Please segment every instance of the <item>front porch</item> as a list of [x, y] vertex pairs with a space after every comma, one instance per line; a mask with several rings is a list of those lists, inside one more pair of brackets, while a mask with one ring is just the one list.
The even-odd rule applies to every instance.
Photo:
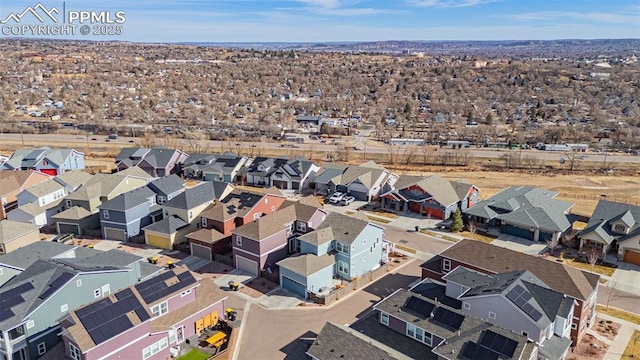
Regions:
[[429, 199], [419, 200], [421, 201], [405, 200], [395, 197], [382, 196], [380, 199], [381, 208], [392, 212], [399, 215], [410, 213], [414, 213], [430, 219], [436, 219], [445, 220], [446, 214], [446, 210], [439, 207], [437, 208], [428, 202]]

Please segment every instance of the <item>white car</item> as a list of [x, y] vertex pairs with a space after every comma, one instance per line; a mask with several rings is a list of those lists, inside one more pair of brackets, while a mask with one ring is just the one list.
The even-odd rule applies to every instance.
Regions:
[[340, 192], [335, 192], [329, 199], [329, 203], [335, 204], [342, 200], [342, 198], [346, 195]]
[[351, 196], [345, 196], [340, 200], [341, 205], [346, 206], [354, 202], [355, 201], [355, 197]]

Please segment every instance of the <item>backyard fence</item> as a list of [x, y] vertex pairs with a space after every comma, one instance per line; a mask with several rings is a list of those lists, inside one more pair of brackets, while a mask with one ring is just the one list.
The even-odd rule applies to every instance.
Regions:
[[229, 255], [214, 254], [214, 261], [222, 263], [233, 267], [234, 266], [232, 257]]
[[344, 283], [342, 288], [333, 290], [332, 292], [326, 295], [319, 295], [312, 293], [308, 293], [308, 299], [322, 305], [329, 305], [343, 297], [346, 296], [356, 289], [366, 286], [371, 282], [383, 276], [388, 272], [389, 264], [383, 264], [377, 269], [366, 273], [348, 282]]

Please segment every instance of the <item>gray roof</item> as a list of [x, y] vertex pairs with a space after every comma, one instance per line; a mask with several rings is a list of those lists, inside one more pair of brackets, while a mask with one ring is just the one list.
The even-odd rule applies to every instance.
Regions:
[[551, 338], [545, 340], [539, 347], [538, 354], [539, 358], [552, 359], [561, 359], [567, 352], [573, 341], [569, 338], [562, 338], [554, 334]]
[[33, 168], [37, 163], [46, 158], [50, 162], [56, 165], [61, 166], [70, 154], [76, 150], [68, 149], [52, 149], [48, 147], [42, 147], [34, 149], [26, 149], [16, 150], [13, 154], [10, 159], [0, 166], [0, 169], [10, 169], [29, 168]]
[[80, 170], [71, 170], [61, 174], [57, 175], [54, 179], [58, 182], [65, 186], [69, 186], [74, 189], [84, 184], [92, 178], [92, 175], [84, 171]]
[[330, 226], [334, 239], [344, 244], [351, 244], [370, 223], [368, 221], [352, 216], [341, 214], [336, 212], [332, 212], [327, 217], [323, 223], [317, 228], [320, 230]]
[[99, 173], [90, 178], [85, 184], [74, 192], [68, 195], [65, 199], [76, 200], [88, 200], [99, 197], [112, 195], [111, 193], [122, 183], [127, 181], [129, 175], [130, 176], [139, 177], [126, 172], [133, 169], [140, 169], [135, 167], [117, 173], [109, 174], [105, 174]]
[[78, 206], [74, 206], [70, 208], [52, 216], [52, 219], [57, 220], [63, 219], [64, 220], [78, 220], [83, 219], [91, 215], [89, 211], [82, 207]]
[[335, 264], [334, 256], [326, 254], [319, 256], [312, 254], [304, 254], [304, 255], [289, 257], [277, 262], [278, 266], [282, 267], [302, 276], [306, 277]]
[[53, 178], [44, 182], [37, 184], [23, 190], [32, 194], [38, 197], [46, 195], [64, 188], [61, 184], [57, 182]]
[[255, 221], [248, 223], [238, 227], [232, 231], [235, 234], [259, 241], [278, 232], [286, 230], [284, 225], [296, 221], [308, 222], [315, 213], [319, 211], [324, 212], [317, 207], [296, 203], [286, 207], [282, 207], [275, 212], [259, 218]]
[[213, 183], [208, 181], [191, 188], [188, 188], [183, 192], [163, 204], [163, 206], [186, 210], [194, 208], [207, 202], [211, 202], [215, 198]]
[[29, 223], [23, 222], [19, 222], [5, 219], [0, 221], [0, 243], [8, 243], [21, 237], [31, 232], [39, 230], [39, 226]]
[[340, 184], [340, 181], [345, 168], [338, 168], [331, 167], [327, 168], [324, 168], [319, 171], [314, 181], [319, 184], [327, 184], [332, 181], [335, 184]]
[[[636, 236], [640, 233], [640, 206], [636, 206], [628, 204], [604, 200], [600, 200], [597, 205], [585, 229], [580, 232], [577, 236], [581, 237], [591, 232], [596, 232], [609, 245], [615, 238], [620, 242]], [[612, 228], [615, 222], [623, 222], [629, 229], [629, 234], [622, 234], [614, 232]]]
[[167, 176], [162, 177], [150, 182], [150, 183], [146, 185], [157, 193], [166, 194], [171, 194], [175, 192], [179, 191], [185, 188], [185, 184], [183, 180], [176, 174], [172, 174]]
[[174, 233], [183, 228], [189, 224], [184, 221], [178, 217], [174, 215], [172, 215], [161, 220], [157, 222], [150, 224], [143, 228], [144, 231], [153, 231], [165, 234], [170, 234]]
[[[395, 195], [406, 200], [423, 201], [427, 200], [431, 198], [446, 207], [456, 203], [465, 197], [473, 185], [464, 183], [452, 182], [438, 175], [431, 175], [427, 177], [406, 176], [402, 175], [394, 185], [395, 190], [390, 191]], [[428, 195], [416, 195], [408, 189], [413, 186], [417, 186], [426, 191]]]
[[34, 263], [35, 261], [43, 259], [51, 259], [77, 247], [60, 243], [46, 241], [35, 242], [15, 250], [7, 254], [0, 256], [0, 264], [5, 264], [11, 267], [21, 269], [25, 269]]
[[317, 359], [326, 360], [338, 360], [355, 359], [378, 360], [407, 359], [411, 358], [381, 343], [361, 334], [357, 330], [329, 322], [324, 325], [322, 329], [307, 352], [307, 354]]
[[354, 181], [358, 181], [362, 184], [369, 190], [375, 183], [380, 178], [386, 173], [385, 169], [373, 165], [369, 163], [364, 164], [360, 166], [350, 166], [344, 171], [340, 180], [340, 184], [346, 186], [354, 182]]
[[116, 249], [112, 249], [107, 251], [94, 251], [91, 255], [72, 258], [57, 258], [53, 259], [54, 262], [63, 264], [81, 271], [97, 271], [109, 269], [120, 269], [125, 268], [136, 262], [141, 261], [143, 258], [139, 256]]
[[488, 219], [500, 219], [508, 223], [545, 230], [557, 232], [566, 231], [571, 225], [566, 214], [574, 203], [554, 199], [559, 193], [544, 189], [521, 186], [519, 187], [508, 187], [497, 194], [485, 200], [479, 202], [463, 212], [468, 215], [472, 215]]
[[128, 192], [123, 193], [104, 203], [98, 208], [103, 209], [121, 211], [125, 211], [144, 203], [147, 202], [150, 197], [155, 197], [156, 194], [152, 190], [145, 186]]
[[11, 211], [15, 211], [19, 210], [30, 215], [35, 216], [41, 214], [46, 211], [59, 205], [63, 201], [63, 197], [59, 199], [54, 201], [46, 204], [41, 207], [38, 202], [29, 203], [21, 206]]

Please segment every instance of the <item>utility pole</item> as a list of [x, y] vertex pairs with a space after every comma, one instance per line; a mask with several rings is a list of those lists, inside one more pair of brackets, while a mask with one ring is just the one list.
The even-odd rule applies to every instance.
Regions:
[[606, 163], [607, 153], [606, 146], [607, 145], [603, 146], [604, 157], [603, 164], [603, 169], [606, 169]]

